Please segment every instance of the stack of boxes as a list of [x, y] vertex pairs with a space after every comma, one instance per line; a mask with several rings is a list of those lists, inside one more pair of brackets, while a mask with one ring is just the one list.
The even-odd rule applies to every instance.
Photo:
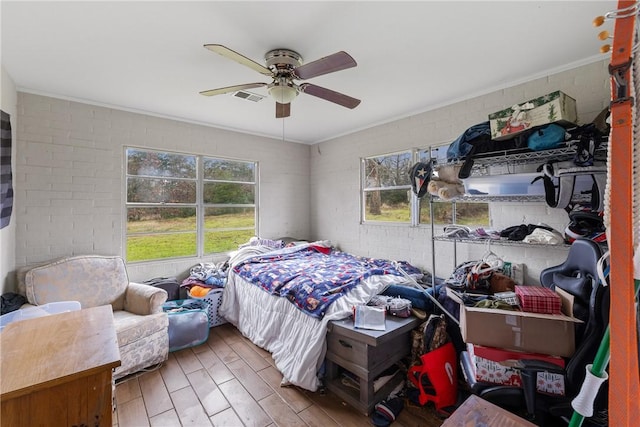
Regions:
[[[472, 362], [476, 381], [494, 384], [517, 386], [522, 386], [522, 380], [516, 365], [519, 359], [532, 359], [545, 361], [563, 368], [565, 364], [564, 357], [571, 357], [575, 350], [575, 323], [580, 321], [572, 316], [571, 309], [573, 302], [571, 296], [559, 288], [555, 291], [539, 286], [516, 286], [515, 292], [521, 311], [516, 311], [465, 306], [457, 293], [447, 288], [448, 295], [460, 304], [460, 329]], [[564, 377], [560, 374], [549, 372], [540, 372], [536, 384], [538, 392], [556, 395], [565, 395]]]

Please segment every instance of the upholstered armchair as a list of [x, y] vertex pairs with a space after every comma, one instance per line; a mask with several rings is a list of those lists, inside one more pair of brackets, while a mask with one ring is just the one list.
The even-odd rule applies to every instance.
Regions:
[[129, 282], [124, 261], [121, 257], [88, 255], [65, 258], [31, 268], [23, 268], [18, 271], [18, 292], [26, 296], [28, 303], [23, 308], [61, 301], [78, 301], [83, 309], [108, 304], [112, 306], [115, 327], [121, 359], [121, 366], [115, 370], [114, 378], [118, 379], [152, 365], [165, 361], [168, 356], [168, 318], [161, 308], [167, 297], [166, 291], [152, 286]]

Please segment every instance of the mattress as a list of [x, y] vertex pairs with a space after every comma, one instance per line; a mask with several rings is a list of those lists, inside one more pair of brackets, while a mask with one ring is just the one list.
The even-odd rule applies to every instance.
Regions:
[[[288, 382], [311, 391], [316, 391], [320, 383], [318, 376], [326, 351], [326, 335], [328, 322], [345, 318], [350, 316], [354, 305], [367, 303], [373, 296], [380, 293], [389, 285], [401, 283], [406, 281], [405, 277], [392, 275], [379, 275], [368, 277], [329, 306], [323, 318], [318, 319], [308, 315], [285, 298], [269, 294], [238, 275], [230, 268], [220, 308], [220, 314], [256, 345], [270, 352], [277, 368]], [[246, 258], [269, 250], [254, 247], [232, 257], [230, 262], [231, 266]]]

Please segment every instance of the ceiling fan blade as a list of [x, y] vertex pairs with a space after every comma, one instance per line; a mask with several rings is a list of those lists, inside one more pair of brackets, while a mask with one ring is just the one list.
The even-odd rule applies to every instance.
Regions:
[[257, 88], [258, 87], [267, 86], [267, 83], [250, 83], [248, 84], [244, 84], [226, 87], [209, 90], [201, 91], [200, 94], [206, 96], [211, 96], [223, 94], [237, 91], [245, 89]]
[[338, 92], [315, 85], [307, 83], [304, 83], [298, 86], [300, 91], [326, 100], [343, 106], [352, 109], [356, 107], [360, 104], [361, 100], [354, 98]]
[[222, 45], [216, 44], [205, 44], [204, 47], [225, 57], [229, 59], [233, 60], [258, 72], [265, 75], [271, 76], [272, 74], [271, 70], [260, 64], [230, 49]]
[[348, 53], [341, 51], [306, 64], [302, 65], [294, 70], [294, 74], [300, 79], [305, 80], [314, 77], [354, 67], [358, 64], [356, 62]]
[[285, 118], [290, 116], [290, 112], [291, 104], [289, 104], [291, 103], [283, 104], [276, 102], [276, 118]]

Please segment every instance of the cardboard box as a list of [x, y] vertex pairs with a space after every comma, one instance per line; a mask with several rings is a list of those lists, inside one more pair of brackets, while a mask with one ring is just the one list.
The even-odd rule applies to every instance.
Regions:
[[[467, 347], [473, 366], [476, 381], [502, 385], [522, 387], [522, 380], [519, 369], [515, 368], [510, 362], [525, 359], [542, 360], [564, 368], [565, 364], [563, 357], [551, 356], [535, 353], [513, 351], [497, 348], [481, 346], [469, 343]], [[537, 374], [536, 389], [542, 393], [563, 396], [565, 392], [564, 376], [562, 374], [547, 372], [541, 372]]]
[[489, 117], [492, 139], [498, 140], [510, 138], [530, 128], [551, 123], [557, 123], [564, 126], [574, 126], [577, 120], [576, 100], [560, 91], [556, 91], [545, 95], [488, 115]]
[[565, 357], [571, 357], [575, 351], [575, 324], [582, 321], [566, 314], [571, 312], [571, 303], [563, 298], [563, 314], [557, 315], [471, 307], [464, 306], [456, 292], [447, 287], [447, 295], [460, 304], [460, 326], [462, 337], [465, 342], [485, 346]]
[[552, 314], [562, 314], [561, 309], [561, 299], [559, 295], [549, 288], [541, 286], [529, 286], [515, 285], [515, 292], [518, 297], [519, 305], [523, 311], [530, 312]]
[[[536, 425], [518, 416], [475, 395], [470, 395], [454, 413], [443, 422], [442, 427], [490, 426], [511, 427], [536, 427]], [[404, 409], [411, 412], [413, 405], [410, 405]]]

